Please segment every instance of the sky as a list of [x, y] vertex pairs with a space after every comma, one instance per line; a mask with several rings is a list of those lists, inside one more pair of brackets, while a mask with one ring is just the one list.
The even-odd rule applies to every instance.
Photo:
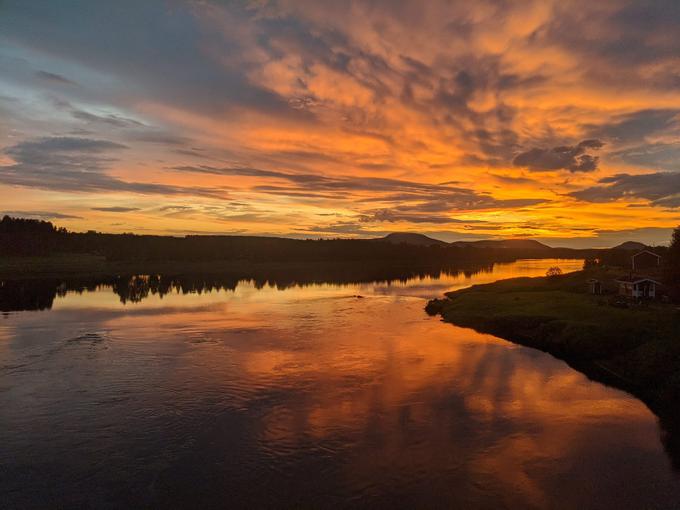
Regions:
[[391, 232], [418, 232], [449, 241], [500, 238], [537, 238], [553, 246], [602, 247], [628, 240], [664, 245], [680, 221], [680, 3], [675, 0], [532, 1], [380, 0], [367, 1], [69, 0], [0, 0], [0, 214], [46, 219], [69, 229], [178, 235], [204, 233], [289, 236], [298, 238], [375, 237]]

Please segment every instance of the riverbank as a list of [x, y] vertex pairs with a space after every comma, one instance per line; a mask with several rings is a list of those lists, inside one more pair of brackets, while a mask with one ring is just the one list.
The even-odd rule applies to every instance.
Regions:
[[680, 311], [676, 305], [655, 303], [647, 306], [634, 306], [623, 308], [611, 305], [611, 296], [597, 296], [587, 293], [587, 280], [593, 277], [609, 282], [619, 275], [614, 272], [599, 271], [595, 272], [580, 271], [556, 277], [509, 279], [448, 293], [445, 298], [430, 301], [426, 307], [427, 313], [441, 315], [444, 321], [500, 337], [516, 343], [540, 349], [566, 361], [575, 368], [592, 378], [630, 392], [640, 398], [660, 417], [667, 432], [666, 443], [676, 464], [680, 458], [680, 358]]

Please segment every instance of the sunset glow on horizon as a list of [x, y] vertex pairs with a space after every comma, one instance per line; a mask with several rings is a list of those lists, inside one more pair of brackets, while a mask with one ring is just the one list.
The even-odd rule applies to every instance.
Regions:
[[680, 219], [680, 6], [677, 2], [493, 1], [373, 2], [152, 0], [142, 2], [34, 1], [7, 0], [0, 5], [0, 214], [47, 219], [68, 229], [182, 235], [195, 233], [287, 236], [300, 238], [375, 237], [398, 231], [423, 233], [446, 241], [522, 237], [537, 238], [552, 246], [607, 247], [629, 240], [665, 245]]

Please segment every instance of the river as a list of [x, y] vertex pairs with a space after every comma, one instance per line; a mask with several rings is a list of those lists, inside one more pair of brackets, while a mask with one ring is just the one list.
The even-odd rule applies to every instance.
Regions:
[[680, 498], [680, 480], [664, 451], [657, 419], [641, 402], [623, 392], [592, 381], [548, 354], [444, 323], [424, 313], [426, 301], [449, 290], [515, 276], [537, 276], [556, 264], [566, 272], [581, 268], [581, 260], [522, 260], [478, 272], [441, 274], [390, 282], [272, 286], [243, 281], [231, 288], [146, 292], [142, 299], [124, 299], [108, 285], [58, 293], [44, 310], [9, 311], [0, 316], [0, 496], [3, 508], [323, 508], [334, 507], [623, 509], [676, 508]]

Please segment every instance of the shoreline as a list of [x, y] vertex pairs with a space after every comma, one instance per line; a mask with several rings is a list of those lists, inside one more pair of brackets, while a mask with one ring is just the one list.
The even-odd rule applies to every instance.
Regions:
[[676, 305], [654, 303], [650, 305], [623, 309], [608, 303], [612, 296], [587, 294], [587, 281], [590, 277], [611, 278], [616, 274], [600, 271], [579, 271], [556, 277], [517, 278], [479, 285], [446, 293], [444, 298], [430, 300], [425, 308], [428, 314], [441, 316], [442, 321], [469, 328], [548, 353], [561, 360], [593, 380], [627, 392], [640, 400], [659, 418], [663, 442], [675, 469], [680, 470], [680, 311]]

